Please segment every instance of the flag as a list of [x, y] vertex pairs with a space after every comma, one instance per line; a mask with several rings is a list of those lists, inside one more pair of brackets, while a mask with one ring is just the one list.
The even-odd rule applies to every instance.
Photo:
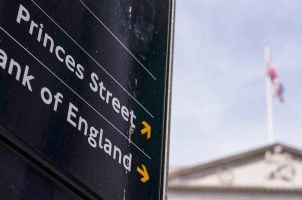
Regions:
[[273, 93], [275, 97], [279, 98], [280, 102], [284, 102], [283, 94], [284, 90], [284, 88], [281, 82], [278, 74], [276, 70], [271, 61], [269, 61], [267, 69], [267, 73], [271, 81], [272, 85]]

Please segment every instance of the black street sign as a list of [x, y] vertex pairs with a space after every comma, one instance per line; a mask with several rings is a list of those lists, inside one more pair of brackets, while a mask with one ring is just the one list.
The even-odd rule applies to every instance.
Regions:
[[91, 198], [112, 200], [117, 199], [162, 199], [164, 194], [168, 120], [171, 51], [171, 0], [56, 0], [47, 1], [41, 0], [0, 0], [0, 123], [2, 136], [22, 149], [48, 169], [64, 179], [76, 188], [88, 194]]
[[12, 148], [11, 148], [0, 140], [0, 193], [1, 199], [8, 200], [35, 200], [39, 199], [48, 200], [77, 200], [88, 199], [79, 193], [77, 194], [65, 187], [61, 182], [54, 179], [48, 174], [43, 171], [37, 169], [36, 165], [30, 162], [22, 155], [21, 155]]

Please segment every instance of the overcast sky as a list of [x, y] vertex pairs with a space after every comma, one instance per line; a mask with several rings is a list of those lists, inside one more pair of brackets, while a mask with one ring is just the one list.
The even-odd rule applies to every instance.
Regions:
[[176, 27], [174, 61], [174, 69], [170, 161], [170, 165], [186, 165], [197, 164], [268, 144], [267, 136], [265, 80], [266, 68], [264, 61], [264, 39], [270, 42], [273, 61], [285, 89], [284, 97], [286, 102], [282, 104], [274, 98], [274, 125], [277, 141], [302, 149], [302, 1], [298, 0], [178, 0], [176, 8]]

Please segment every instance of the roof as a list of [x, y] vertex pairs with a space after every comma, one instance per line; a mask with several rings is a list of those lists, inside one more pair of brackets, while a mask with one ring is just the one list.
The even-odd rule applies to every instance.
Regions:
[[[281, 191], [302, 192], [302, 151], [284, 144], [278, 143], [265, 146], [242, 153], [202, 164], [174, 171], [169, 174], [169, 189], [178, 190], [218, 190], [216, 189], [227, 191], [231, 190], [242, 191], [263, 191], [267, 192], [272, 191], [276, 192]], [[274, 152], [280, 150], [283, 152]]]

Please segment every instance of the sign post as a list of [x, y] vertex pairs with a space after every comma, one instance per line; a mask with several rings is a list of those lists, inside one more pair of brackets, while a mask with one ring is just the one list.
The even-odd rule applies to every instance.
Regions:
[[132, 1], [120, 1], [68, 0], [60, 1], [22, 0], [16, 1], [0, 0], [0, 118], [1, 136], [26, 152], [29, 156], [62, 179], [74, 190], [78, 190], [93, 199], [162, 199], [164, 195], [165, 181], [165, 168], [167, 164], [168, 132], [171, 80], [172, 0]]

